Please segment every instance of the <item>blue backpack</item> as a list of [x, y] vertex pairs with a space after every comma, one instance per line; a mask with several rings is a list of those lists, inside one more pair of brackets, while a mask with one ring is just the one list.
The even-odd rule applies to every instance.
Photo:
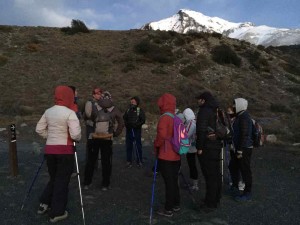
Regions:
[[171, 139], [171, 143], [173, 146], [174, 151], [180, 155], [186, 154], [188, 151], [191, 144], [190, 143], [187, 132], [183, 123], [181, 119], [177, 116], [167, 112], [162, 115], [167, 115], [173, 118], [174, 123], [173, 130], [173, 136]]

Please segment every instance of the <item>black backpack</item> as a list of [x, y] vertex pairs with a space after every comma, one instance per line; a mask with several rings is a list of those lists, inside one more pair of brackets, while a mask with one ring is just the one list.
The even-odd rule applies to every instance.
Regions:
[[226, 140], [231, 138], [232, 136], [232, 132], [230, 128], [231, 127], [229, 118], [228, 117], [224, 110], [217, 108], [215, 117], [216, 119], [216, 125], [215, 129], [213, 129], [210, 127], [208, 127], [209, 131], [208, 134], [213, 133], [215, 134], [217, 139], [222, 140]]

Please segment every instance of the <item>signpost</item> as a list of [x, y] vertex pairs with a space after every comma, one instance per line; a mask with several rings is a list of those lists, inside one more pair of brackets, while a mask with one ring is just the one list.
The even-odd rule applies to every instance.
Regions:
[[16, 128], [15, 124], [11, 124], [9, 128], [10, 132], [10, 135], [8, 136], [9, 150], [10, 171], [12, 176], [17, 176], [18, 174], [18, 162], [17, 155], [16, 138]]

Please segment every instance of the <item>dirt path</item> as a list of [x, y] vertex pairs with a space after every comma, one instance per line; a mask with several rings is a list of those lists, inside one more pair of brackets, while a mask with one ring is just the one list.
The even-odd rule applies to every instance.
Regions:
[[[187, 190], [181, 187], [181, 212], [177, 213], [170, 219], [160, 217], [153, 213], [153, 224], [182, 224], [207, 225], [248, 224], [255, 225], [278, 224], [286, 224], [293, 225], [300, 224], [300, 149], [269, 146], [255, 150], [253, 157], [253, 171], [254, 175], [253, 196], [253, 201], [246, 203], [237, 203], [226, 193], [227, 185], [224, 186], [224, 193], [221, 203], [221, 207], [212, 213], [206, 214], [199, 211], [193, 202]], [[145, 166], [141, 169], [134, 167], [130, 169], [125, 168], [125, 150], [123, 145], [114, 145], [113, 165], [112, 190], [105, 192], [100, 191], [101, 173], [101, 167], [96, 173], [92, 187], [88, 190], [83, 190], [85, 216], [87, 225], [123, 225], [127, 224], [138, 225], [149, 224], [152, 178], [149, 173], [153, 163], [153, 158], [150, 147], [144, 147]], [[20, 208], [33, 178], [42, 160], [42, 154], [36, 154], [33, 150], [35, 144], [23, 142], [17, 144], [18, 149], [19, 167], [20, 175], [16, 178], [10, 177], [8, 171], [8, 156], [6, 143], [0, 142], [0, 191], [1, 195], [0, 208], [0, 217], [1, 225], [44, 225], [49, 224], [47, 216], [40, 216], [35, 213], [38, 207], [38, 199], [48, 179], [46, 165], [44, 165], [22, 212]], [[71, 178], [68, 208], [70, 216], [66, 221], [59, 222], [58, 224], [74, 225], [83, 224], [81, 210], [77, 178]], [[160, 207], [164, 201], [164, 187], [162, 179], [159, 175], [156, 184], [154, 210]], [[83, 171], [85, 156], [83, 143], [78, 146], [79, 152], [79, 161], [81, 174]], [[201, 175], [201, 190], [193, 195], [199, 201], [204, 195], [204, 183]], [[186, 161], [184, 157], [182, 161], [184, 174], [187, 179], [189, 174], [186, 169]]]

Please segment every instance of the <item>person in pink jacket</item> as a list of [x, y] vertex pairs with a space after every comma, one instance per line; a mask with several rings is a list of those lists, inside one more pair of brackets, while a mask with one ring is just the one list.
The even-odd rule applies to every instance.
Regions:
[[165, 183], [165, 193], [166, 199], [164, 209], [158, 211], [157, 214], [168, 217], [172, 217], [174, 212], [180, 211], [180, 195], [178, 181], [178, 174], [181, 166], [180, 155], [174, 151], [172, 146], [171, 139], [173, 135], [173, 118], [168, 115], [163, 114], [167, 112], [175, 114], [176, 103], [176, 99], [173, 95], [166, 93], [159, 98], [157, 103], [159, 107], [161, 116], [158, 123], [157, 128], [157, 133], [156, 138], [154, 142], [155, 152], [158, 158], [158, 166]]
[[55, 105], [45, 111], [41, 118], [38, 122], [36, 128], [36, 132], [45, 139], [47, 139], [45, 149], [45, 156], [47, 163], [50, 179], [40, 198], [40, 205], [37, 214], [45, 214], [47, 211], [50, 218], [50, 222], [56, 222], [68, 217], [68, 213], [66, 210], [68, 195], [68, 187], [74, 164], [74, 149], [73, 142], [81, 140], [81, 129], [80, 124], [75, 112], [73, 111], [74, 97], [73, 91], [67, 86], [58, 86], [55, 90]]

